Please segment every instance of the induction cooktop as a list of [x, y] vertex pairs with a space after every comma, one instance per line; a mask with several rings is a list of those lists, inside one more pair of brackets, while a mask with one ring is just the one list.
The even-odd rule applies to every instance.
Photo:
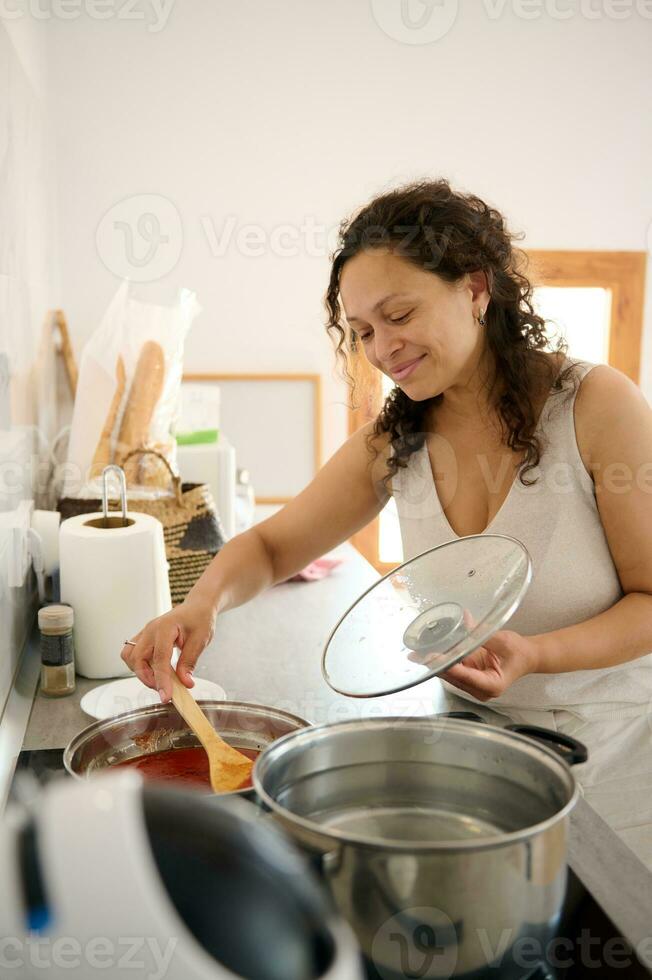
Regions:
[[[588, 977], [592, 980], [612, 980], [619, 977], [629, 980], [650, 980], [651, 973], [640, 962], [632, 949], [598, 903], [569, 867], [567, 894], [558, 933], [559, 944], [554, 947], [560, 954], [553, 963], [541, 963], [526, 971], [520, 980], [577, 980]], [[19, 757], [10, 796], [25, 797], [25, 791], [20, 787], [43, 785], [54, 779], [71, 779], [64, 770], [62, 749], [24, 750]], [[411, 980], [418, 974], [393, 978], [379, 974], [371, 964], [366, 964], [368, 980]], [[459, 978], [457, 980], [483, 980], [487, 977], [500, 980], [500, 971], [495, 969]], [[614, 968], [616, 946], [620, 968]]]

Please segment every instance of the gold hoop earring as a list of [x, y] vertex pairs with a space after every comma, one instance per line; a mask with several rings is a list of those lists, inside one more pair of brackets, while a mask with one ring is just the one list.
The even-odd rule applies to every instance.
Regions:
[[478, 322], [481, 326], [485, 326], [486, 322], [485, 316], [483, 311], [480, 311], [478, 317]]

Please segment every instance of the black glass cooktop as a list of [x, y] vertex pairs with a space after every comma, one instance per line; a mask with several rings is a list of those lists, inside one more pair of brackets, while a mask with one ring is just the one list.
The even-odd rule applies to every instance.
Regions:
[[[563, 953], [553, 965], [542, 964], [525, 973], [521, 980], [579, 980], [584, 977], [593, 980], [612, 980], [619, 977], [628, 980], [650, 980], [651, 974], [640, 962], [627, 942], [571, 869], [569, 871], [567, 895], [558, 934], [560, 944], [554, 947]], [[62, 749], [26, 750], [20, 753], [10, 796], [15, 795], [20, 778], [27, 778], [33, 785], [46, 783], [54, 779], [69, 778], [65, 773]], [[390, 980], [385, 976], [379, 975], [371, 965], [367, 965], [367, 980]], [[490, 970], [485, 976], [500, 980], [500, 971]], [[479, 976], [473, 975], [458, 980], [484, 980]], [[395, 980], [407, 980], [407, 975]]]
[[[372, 966], [368, 964], [366, 966], [366, 974], [367, 980], [414, 980], [419, 977], [419, 973], [400, 974], [395, 977], [390, 978], [386, 972], [380, 973]], [[521, 980], [557, 980], [558, 974], [551, 971], [549, 967], [542, 965], [536, 967], [524, 974]], [[459, 976], [457, 980], [484, 980], [491, 977], [495, 980], [500, 980], [500, 971], [495, 969], [481, 974], [474, 973], [473, 975], [467, 974], [463, 976]]]
[[62, 749], [47, 749], [43, 750], [23, 750], [19, 755], [12, 789], [15, 788], [16, 782], [21, 773], [29, 772], [37, 779], [39, 783], [44, 784], [54, 777], [65, 774]]

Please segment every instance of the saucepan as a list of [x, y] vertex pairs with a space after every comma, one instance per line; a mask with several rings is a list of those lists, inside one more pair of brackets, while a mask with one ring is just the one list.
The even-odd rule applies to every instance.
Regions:
[[[477, 718], [437, 717], [406, 719], [381, 718], [323, 726], [292, 733], [267, 748], [254, 767], [254, 786], [262, 803], [300, 845], [312, 852], [341, 911], [353, 927], [365, 955], [383, 978], [477, 978], [489, 976], [519, 980], [527, 973], [535, 943], [541, 960], [561, 914], [566, 887], [569, 816], [580, 793], [570, 765], [587, 760], [584, 745], [557, 733], [526, 726], [491, 727]], [[374, 698], [410, 688], [442, 673], [480, 647], [515, 614], [533, 578], [531, 558], [522, 543], [506, 535], [483, 534], [449, 541], [403, 563], [364, 592], [343, 615], [328, 638], [321, 663], [324, 677], [331, 687], [350, 698]]]
[[429, 978], [499, 976], [504, 980], [524, 976], [523, 952], [532, 953], [532, 942], [539, 944], [543, 954], [559, 920], [566, 888], [569, 817], [580, 792], [570, 766], [587, 759], [585, 746], [563, 735], [529, 726], [494, 727], [477, 720], [437, 716], [428, 718], [382, 718], [320, 726], [289, 734], [265, 749], [254, 768], [254, 786], [262, 804], [300, 845], [314, 855], [340, 911], [353, 927], [363, 951], [383, 978], [413, 976]]
[[[137, 758], [172, 749], [193, 748], [199, 746], [199, 742], [172, 704], [158, 704], [135, 710], [92, 724], [73, 738], [65, 750], [63, 759], [66, 770], [74, 777], [85, 778], [97, 772]], [[242, 702], [199, 700], [199, 704], [211, 723], [223, 738], [236, 748], [261, 752], [276, 740], [292, 732], [307, 727], [308, 722], [297, 716], [274, 708]], [[246, 798], [254, 798], [253, 788], [236, 792]]]

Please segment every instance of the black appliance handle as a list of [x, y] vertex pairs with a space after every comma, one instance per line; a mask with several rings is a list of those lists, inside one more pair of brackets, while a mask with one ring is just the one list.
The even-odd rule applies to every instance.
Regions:
[[567, 735], [538, 726], [523, 724], [513, 724], [505, 726], [505, 729], [537, 740], [549, 746], [570, 765], [582, 764], [588, 760], [588, 748], [582, 743]]
[[464, 720], [486, 724], [486, 720], [482, 718], [474, 712], [462, 710], [452, 710], [454, 711], [443, 712], [436, 715], [437, 718], [450, 718]]

